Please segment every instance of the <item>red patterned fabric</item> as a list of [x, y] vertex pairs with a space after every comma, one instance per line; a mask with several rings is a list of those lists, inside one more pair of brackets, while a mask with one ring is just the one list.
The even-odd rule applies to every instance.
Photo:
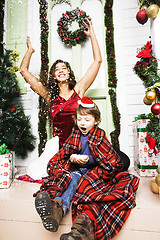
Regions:
[[81, 178], [79, 183], [77, 187], [77, 190], [74, 196], [72, 204], [72, 214], [73, 220], [79, 215], [85, 212], [94, 223], [95, 229], [95, 240], [107, 240], [112, 238], [119, 232], [130, 213], [132, 208], [134, 208], [136, 204], [135, 201], [135, 196], [137, 188], [139, 183], [139, 179], [133, 175], [132, 175], [127, 172], [122, 172], [115, 174], [115, 176], [107, 180], [103, 179], [103, 175], [99, 174], [98, 168], [96, 168]]
[[51, 117], [53, 125], [53, 136], [59, 136], [59, 143], [60, 149], [63, 145], [63, 144], [68, 137], [71, 133], [72, 129], [74, 125], [74, 120], [73, 122], [72, 116], [75, 112], [76, 109], [78, 105], [78, 100], [80, 100], [81, 99], [74, 89], [74, 92], [68, 100], [66, 100], [60, 96], [59, 96], [55, 99], [51, 109]]
[[[90, 130], [88, 137], [88, 141], [91, 152], [98, 164], [97, 166], [83, 176], [81, 178], [77, 187], [75, 195], [72, 204], [72, 216], [74, 220], [77, 215], [85, 213], [94, 221], [95, 231], [95, 240], [106, 240], [111, 238], [120, 231], [131, 210], [135, 205], [135, 196], [137, 188], [138, 188], [139, 180], [136, 176], [132, 175], [127, 172], [121, 172], [123, 164], [120, 158], [112, 147], [106, 136], [105, 132], [101, 128], [96, 127]], [[70, 155], [74, 153], [79, 153], [81, 149], [80, 134], [79, 128], [75, 127], [72, 132], [70, 137], [66, 141], [63, 147], [49, 162], [48, 166], [49, 176], [47, 180], [43, 182], [40, 191], [47, 191], [51, 198], [61, 195], [63, 191], [65, 191], [71, 179], [71, 173], [74, 169], [69, 159]]]
[[38, 183], [42, 184], [45, 178], [36, 180], [30, 177], [30, 176], [26, 174], [21, 176], [20, 176], [15, 179], [28, 182], [34, 183]]

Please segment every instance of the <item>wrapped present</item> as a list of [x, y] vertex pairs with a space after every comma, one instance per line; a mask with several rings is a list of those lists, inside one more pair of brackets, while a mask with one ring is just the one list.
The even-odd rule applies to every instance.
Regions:
[[137, 118], [134, 119], [136, 120], [134, 124], [134, 167], [140, 176], [147, 176], [154, 177], [157, 173], [156, 168], [157, 170], [158, 164], [158, 154], [155, 155], [153, 149], [150, 149], [148, 144], [146, 140], [146, 134], [147, 136], [146, 127], [147, 125], [150, 121], [150, 119], [148, 119], [142, 115], [144, 117], [140, 118], [140, 116]]
[[[0, 188], [9, 188], [14, 177], [14, 173], [15, 157], [15, 152], [8, 150], [6, 144], [4, 143], [0, 145]], [[1, 143], [1, 139], [0, 141]]]
[[11, 153], [0, 155], [0, 188], [9, 188], [13, 180], [14, 176], [14, 163], [15, 155], [13, 151], [12, 153]]

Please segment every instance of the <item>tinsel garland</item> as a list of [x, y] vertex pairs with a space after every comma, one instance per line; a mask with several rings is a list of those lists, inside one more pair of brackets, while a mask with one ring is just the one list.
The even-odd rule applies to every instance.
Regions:
[[[45, 85], [47, 84], [48, 76], [49, 65], [48, 52], [48, 37], [49, 29], [48, 24], [47, 13], [48, 5], [46, 0], [38, 0], [40, 7], [39, 11], [40, 13], [41, 35], [41, 64], [40, 81]], [[46, 103], [42, 97], [40, 97], [39, 100], [39, 122], [38, 126], [39, 138], [39, 148], [38, 146], [39, 151], [39, 155], [43, 152], [47, 139], [47, 133], [46, 129], [47, 119], [47, 114], [48, 114], [46, 110], [47, 108]]]
[[117, 106], [116, 91], [117, 84], [116, 69], [115, 49], [114, 46], [114, 34], [113, 15], [112, 7], [113, 5], [113, 0], [106, 0], [105, 6], [104, 9], [105, 18], [106, 36], [106, 51], [107, 55], [108, 73], [108, 87], [111, 88], [109, 91], [110, 98], [111, 102], [112, 112], [112, 116], [115, 129], [115, 130], [110, 133], [111, 138], [111, 142], [113, 146], [115, 146], [119, 148], [119, 144], [120, 126], [120, 114]]

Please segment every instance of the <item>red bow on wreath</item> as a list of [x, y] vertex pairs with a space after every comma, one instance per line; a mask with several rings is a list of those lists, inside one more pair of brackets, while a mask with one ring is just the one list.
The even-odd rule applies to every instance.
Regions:
[[149, 148], [154, 150], [155, 156], [157, 153], [157, 151], [155, 146], [156, 140], [153, 138], [149, 137], [149, 135], [147, 131], [146, 138], [147, 142], [149, 146]]
[[141, 51], [141, 53], [140, 51], [136, 57], [139, 58], [143, 57], [144, 58], [148, 58], [153, 56], [150, 54], [150, 53], [152, 49], [152, 44], [148, 41], [146, 45], [146, 49]]

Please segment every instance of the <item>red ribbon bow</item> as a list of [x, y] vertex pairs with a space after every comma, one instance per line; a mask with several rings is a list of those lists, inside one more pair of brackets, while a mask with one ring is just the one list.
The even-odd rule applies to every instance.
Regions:
[[152, 49], [152, 44], [148, 41], [146, 45], [146, 49], [141, 51], [141, 53], [140, 51], [136, 57], [139, 58], [143, 57], [144, 58], [148, 58], [153, 56], [150, 54], [150, 53]]
[[147, 131], [146, 138], [147, 142], [149, 146], [149, 148], [154, 150], [155, 156], [157, 153], [157, 151], [155, 146], [156, 140], [153, 138], [149, 137], [149, 135]]

